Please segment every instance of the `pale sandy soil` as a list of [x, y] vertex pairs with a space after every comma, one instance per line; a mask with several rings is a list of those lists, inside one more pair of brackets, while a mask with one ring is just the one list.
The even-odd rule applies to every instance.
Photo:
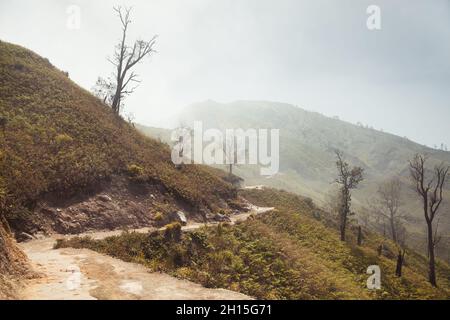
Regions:
[[[29, 241], [20, 245], [31, 261], [36, 271], [43, 275], [37, 279], [28, 280], [21, 295], [21, 299], [55, 299], [59, 300], [66, 299], [186, 299], [190, 300], [201, 299], [251, 299], [247, 296], [236, 292], [223, 289], [209, 289], [189, 281], [175, 278], [166, 274], [153, 272], [141, 265], [126, 262], [86, 249], [65, 248], [54, 250], [53, 246], [57, 238], [62, 236], [55, 236], [47, 238]], [[250, 215], [269, 211], [274, 208], [252, 207], [251, 211], [233, 216], [231, 223], [247, 219]], [[99, 239], [122, 233], [118, 231], [92, 232], [83, 234]], [[191, 223], [182, 228], [186, 231], [195, 229], [206, 225], [199, 223]], [[147, 228], [133, 230], [139, 232], [147, 232], [155, 229]]]

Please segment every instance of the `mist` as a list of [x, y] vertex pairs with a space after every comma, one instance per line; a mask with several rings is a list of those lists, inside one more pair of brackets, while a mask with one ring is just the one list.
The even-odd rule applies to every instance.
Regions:
[[[211, 99], [223, 102], [238, 100], [265, 100], [285, 102], [355, 123], [360, 122], [431, 146], [443, 143], [450, 145], [450, 89], [450, 4], [447, 0], [425, 1], [338, 1], [257, 0], [239, 1], [219, 0], [211, 1], [201, 0], [94, 1], [23, 1], [1, 0], [0, 5], [0, 39], [27, 47], [46, 57], [58, 68], [68, 71], [71, 79], [88, 90], [93, 86], [98, 76], [108, 76], [113, 69], [107, 60], [120, 36], [120, 26], [112, 8], [116, 4], [133, 6], [132, 21], [129, 34], [130, 41], [139, 38], [147, 39], [157, 34], [156, 54], [135, 69], [143, 82], [135, 93], [126, 100], [125, 112], [134, 114], [136, 122], [157, 127], [168, 127], [172, 116], [191, 103]], [[381, 30], [369, 30], [366, 25], [367, 17], [366, 8], [373, 3], [381, 8]], [[67, 28], [68, 9], [72, 4], [80, 8], [80, 29]]]

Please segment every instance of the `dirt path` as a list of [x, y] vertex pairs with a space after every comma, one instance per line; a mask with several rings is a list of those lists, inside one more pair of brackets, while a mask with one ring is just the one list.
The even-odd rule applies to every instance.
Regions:
[[[36, 271], [42, 274], [41, 278], [30, 280], [21, 295], [23, 299], [62, 299], [184, 299], [207, 299], [251, 299], [247, 296], [236, 292], [223, 289], [208, 289], [192, 282], [175, 278], [166, 274], [151, 272], [142, 265], [126, 262], [86, 249], [65, 248], [54, 250], [53, 246], [57, 238], [63, 236], [57, 236], [23, 243], [21, 246], [35, 267]], [[257, 214], [269, 211], [274, 208], [266, 208], [252, 207], [250, 212], [239, 214], [232, 217], [231, 223], [247, 219], [251, 214]], [[82, 234], [98, 239], [122, 233], [120, 231], [108, 231], [104, 232], [95, 232]], [[192, 230], [206, 225], [199, 223], [184, 225], [183, 230]], [[134, 231], [141, 232], [148, 232], [152, 228], [142, 228]]]

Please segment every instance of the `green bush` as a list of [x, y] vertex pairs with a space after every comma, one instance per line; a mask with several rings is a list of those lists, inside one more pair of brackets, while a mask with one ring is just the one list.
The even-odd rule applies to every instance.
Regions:
[[57, 143], [59, 145], [67, 144], [73, 142], [73, 138], [66, 134], [60, 134], [55, 137], [56, 144]]
[[129, 175], [134, 177], [141, 176], [144, 174], [144, 169], [142, 167], [135, 164], [130, 164], [132, 165], [128, 165], [127, 168]]
[[175, 241], [177, 242], [181, 240], [182, 231], [182, 227], [180, 223], [178, 222], [174, 222], [167, 225], [166, 226], [164, 232], [164, 236], [167, 241]]

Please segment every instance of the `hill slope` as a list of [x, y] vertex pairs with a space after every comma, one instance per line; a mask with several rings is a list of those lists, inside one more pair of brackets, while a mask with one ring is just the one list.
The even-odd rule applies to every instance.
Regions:
[[[172, 228], [147, 234], [128, 233], [100, 240], [88, 238], [75, 238], [57, 243], [59, 247], [89, 248], [128, 261], [138, 262], [155, 270], [160, 270], [176, 276], [200, 283], [206, 287], [231, 289], [261, 299], [450, 299], [450, 267], [441, 261], [437, 265], [439, 288], [433, 288], [427, 281], [426, 258], [408, 249], [402, 278], [396, 277], [395, 272], [397, 249], [391, 241], [365, 230], [362, 246], [356, 246], [356, 228], [349, 228], [347, 242], [340, 242], [337, 225], [327, 212], [322, 211], [307, 199], [287, 192], [270, 189], [241, 191], [244, 198], [260, 206], [275, 206], [275, 210], [255, 216], [234, 225], [224, 224], [188, 231], [181, 235], [174, 232]], [[366, 271], [369, 265], [379, 265], [381, 272], [381, 290], [368, 290], [366, 284], [368, 277]], [[378, 255], [377, 248], [383, 242], [384, 250]]]
[[33, 275], [27, 259], [23, 253], [18, 248], [9, 231], [7, 223], [0, 213], [0, 299], [6, 299], [17, 298], [16, 293], [21, 279], [28, 277]]
[[142, 225], [151, 223], [155, 214], [181, 209], [192, 213], [193, 217], [200, 212], [203, 216], [208, 212], [224, 206], [236, 197], [236, 190], [221, 178], [220, 171], [203, 166], [186, 166], [178, 168], [172, 164], [168, 146], [140, 134], [129, 124], [113, 114], [110, 109], [98, 99], [72, 82], [67, 75], [50, 64], [48, 60], [22, 47], [4, 42], [0, 42], [0, 156], [0, 177], [4, 182], [3, 200], [6, 204], [4, 214], [15, 232], [79, 232], [93, 228], [110, 228]]
[[[287, 190], [310, 197], [323, 205], [327, 194], [332, 188], [331, 184], [334, 180], [336, 173], [334, 149], [340, 149], [351, 164], [362, 166], [365, 170], [365, 179], [359, 189], [355, 191], [354, 204], [357, 210], [367, 205], [367, 200], [375, 195], [379, 183], [392, 176], [399, 175], [403, 183], [402, 198], [403, 208], [408, 220], [409, 240], [419, 249], [425, 249], [424, 220], [420, 202], [411, 185], [409, 174], [408, 161], [417, 153], [426, 153], [429, 158], [428, 163], [431, 167], [442, 162], [450, 164], [450, 152], [441, 151], [428, 148], [401, 137], [356, 125], [308, 111], [289, 104], [261, 101], [240, 101], [224, 104], [211, 101], [207, 101], [188, 106], [179, 117], [179, 123], [191, 124], [196, 120], [203, 121], [204, 128], [257, 128], [280, 128], [280, 173], [269, 178], [259, 175], [258, 167], [241, 165], [235, 167], [235, 173], [245, 179], [247, 185], [266, 185]], [[439, 227], [443, 237], [438, 250], [443, 257], [448, 258], [448, 247], [450, 243], [450, 216], [447, 212], [450, 204], [450, 185], [447, 184], [446, 197], [447, 201], [442, 210]], [[165, 137], [159, 131], [158, 136]]]

